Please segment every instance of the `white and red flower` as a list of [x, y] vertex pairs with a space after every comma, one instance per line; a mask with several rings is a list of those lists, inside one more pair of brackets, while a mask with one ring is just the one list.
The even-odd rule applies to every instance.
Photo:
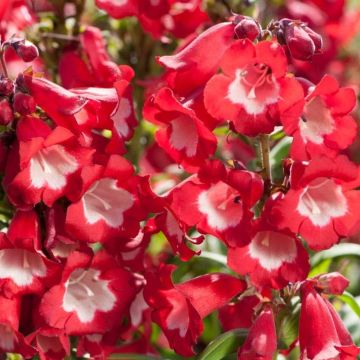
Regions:
[[50, 289], [43, 297], [40, 306], [40, 312], [48, 324], [55, 328], [64, 330], [66, 334], [76, 335], [98, 333], [103, 333], [111, 329], [119, 320], [126, 310], [136, 293], [134, 278], [129, 272], [119, 267], [114, 259], [105, 252], [99, 252], [94, 257], [88, 253], [82, 253], [74, 251], [68, 258], [63, 273], [61, 282]]
[[171, 274], [175, 266], [168, 265], [164, 265], [156, 272], [149, 272], [146, 277], [147, 281], [144, 291], [144, 295], [145, 299], [153, 310], [152, 315], [152, 319], [161, 327], [167, 338], [172, 348], [178, 353], [184, 356], [192, 356], [194, 352], [192, 348], [203, 329], [202, 319], [215, 310], [226, 304], [231, 298], [245, 290], [245, 283], [241, 280], [229, 275], [217, 273], [203, 275], [180, 284], [173, 284], [171, 278]]
[[81, 174], [82, 181], [81, 198], [77, 201], [72, 203], [67, 210], [66, 221], [66, 229], [73, 237], [82, 241], [92, 242], [105, 241], [118, 236], [123, 235], [134, 237], [138, 234], [139, 228], [139, 222], [143, 216], [143, 211], [139, 206], [138, 194], [137, 196], [139, 179], [133, 175], [134, 170], [131, 164], [123, 158], [117, 155], [112, 155], [105, 165], [92, 165], [84, 168]]
[[353, 189], [357, 186], [350, 183], [358, 177], [358, 167], [344, 156], [339, 156], [333, 159], [324, 156], [315, 158], [308, 163], [296, 163], [292, 166], [291, 175], [291, 187], [282, 200], [273, 208], [275, 221], [279, 227], [286, 228], [302, 236], [312, 249], [317, 250], [326, 249], [338, 242], [340, 238], [350, 235], [358, 229], [360, 224], [360, 215], [357, 210], [360, 199], [360, 192]]
[[253, 214], [250, 210], [262, 196], [263, 184], [261, 178], [254, 174], [243, 170], [227, 169], [218, 161], [213, 161], [201, 169], [198, 175], [194, 175], [175, 187], [170, 193], [169, 196], [171, 202], [170, 207], [174, 215], [189, 227], [196, 226], [197, 230], [203, 233], [212, 234], [231, 246], [238, 244], [246, 244], [249, 240], [250, 225]]
[[198, 119], [194, 111], [187, 107], [176, 98], [172, 90], [168, 88], [162, 88], [153, 96], [149, 98], [144, 107], [144, 118], [157, 124], [162, 124], [166, 126], [156, 133], [156, 139], [160, 146], [178, 163], [191, 170], [196, 169], [209, 157], [213, 155], [216, 149], [216, 138], [200, 119]]
[[21, 355], [26, 359], [31, 358], [36, 354], [36, 349], [30, 345], [28, 341], [25, 339], [23, 334], [19, 331], [20, 315], [20, 297], [17, 297], [10, 299], [0, 296], [0, 306], [1, 310], [0, 315], [0, 353], [17, 353]]
[[9, 297], [26, 294], [41, 294], [57, 280], [59, 276], [59, 265], [47, 259], [41, 249], [39, 224], [36, 212], [32, 211], [17, 211], [11, 223], [7, 234], [0, 232], [0, 286], [1, 294]]
[[59, 126], [52, 130], [49, 126], [39, 119], [34, 117], [24, 117], [17, 126], [18, 150], [15, 146], [13, 151], [18, 153], [18, 162], [8, 162], [8, 177], [5, 178], [6, 187], [10, 201], [15, 205], [21, 208], [28, 208], [42, 201], [47, 205], [50, 206], [59, 198], [67, 195], [75, 191], [78, 184], [78, 175], [83, 166], [89, 164], [92, 158], [93, 150], [80, 146], [74, 134], [67, 129]]
[[282, 288], [290, 283], [300, 281], [305, 279], [310, 269], [309, 258], [305, 249], [293, 233], [286, 231], [282, 231], [274, 227], [262, 223], [258, 223], [254, 226], [253, 233], [250, 243], [242, 247], [230, 247], [228, 253], [228, 266], [241, 275], [245, 275], [249, 274], [252, 283], [261, 289], [268, 287], [277, 289]]
[[[236, 41], [226, 51], [221, 59], [220, 64], [223, 74], [214, 75], [205, 87], [204, 97], [206, 109], [211, 115], [220, 120], [230, 120], [235, 131], [248, 136], [255, 136], [261, 133], [270, 133], [283, 117], [298, 118], [301, 114], [303, 98], [303, 91], [301, 85], [293, 78], [286, 76], [287, 66], [286, 56], [282, 48], [278, 43], [270, 41], [262, 41], [255, 45], [246, 39]], [[291, 93], [291, 96], [284, 96], [284, 92]]]
[[293, 142], [291, 148], [291, 155], [294, 160], [306, 160], [324, 154], [328, 156], [335, 156], [339, 151], [348, 147], [355, 139], [357, 132], [357, 125], [355, 121], [349, 114], [353, 109], [356, 104], [356, 96], [354, 90], [351, 88], [340, 87], [336, 79], [326, 74], [316, 86], [309, 87], [304, 109], [302, 116], [298, 118], [290, 117], [283, 117], [282, 121], [286, 132], [293, 137]]
[[39, 329], [35, 332], [27, 336], [26, 339], [28, 341], [37, 349], [40, 359], [41, 360], [61, 360], [70, 355], [70, 340], [68, 336], [61, 330], [48, 327], [44, 327]]

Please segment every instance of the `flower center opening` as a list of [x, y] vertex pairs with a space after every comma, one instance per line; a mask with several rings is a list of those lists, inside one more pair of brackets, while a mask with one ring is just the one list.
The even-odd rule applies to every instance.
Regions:
[[0, 251], [0, 279], [11, 279], [16, 285], [21, 287], [30, 285], [33, 281], [34, 277], [44, 277], [46, 274], [46, 267], [40, 255], [23, 249], [4, 249]]
[[242, 203], [238, 193], [236, 190], [225, 183], [220, 181], [214, 185], [208, 190], [202, 192], [198, 199], [198, 203], [199, 211], [207, 216], [207, 221], [210, 226], [219, 230], [224, 230], [230, 227], [235, 227], [241, 221], [243, 214]]
[[251, 257], [257, 259], [262, 267], [270, 271], [279, 268], [284, 262], [291, 263], [296, 258], [297, 252], [295, 240], [291, 237], [281, 233], [273, 231], [259, 231], [252, 240], [249, 246], [249, 252]]
[[93, 269], [86, 270], [82, 269], [77, 269], [73, 271], [65, 285], [65, 292], [63, 300], [63, 309], [68, 312], [75, 311], [82, 323], [91, 322], [94, 318], [96, 311], [108, 312], [113, 309], [116, 301], [116, 298], [112, 291], [108, 288], [109, 281], [100, 279], [99, 277], [100, 271]]
[[117, 183], [115, 179], [105, 178], [95, 182], [93, 186], [85, 193], [82, 199], [85, 217], [90, 224], [93, 224], [100, 220], [104, 220], [108, 226], [116, 228], [122, 225], [124, 218], [123, 213], [133, 206], [134, 200], [133, 196], [126, 190], [117, 186]]
[[332, 218], [340, 217], [346, 214], [347, 210], [347, 201], [342, 191], [341, 186], [336, 184], [332, 179], [320, 178], [319, 179], [313, 180], [304, 190], [300, 196], [297, 209], [300, 214], [309, 218], [314, 225], [322, 227], [328, 225]]

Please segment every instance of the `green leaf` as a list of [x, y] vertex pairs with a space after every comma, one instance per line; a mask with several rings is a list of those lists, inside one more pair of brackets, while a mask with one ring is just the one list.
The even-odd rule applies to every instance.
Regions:
[[313, 267], [310, 272], [308, 276], [310, 278], [314, 277], [320, 274], [326, 273], [330, 270], [329, 269], [333, 259], [329, 258], [322, 261], [316, 266]]
[[198, 360], [219, 360], [223, 359], [227, 355], [236, 352], [242, 343], [245, 339], [248, 333], [248, 329], [236, 329], [227, 332], [221, 335], [211, 342], [199, 356], [198, 355]]
[[356, 256], [360, 257], [360, 245], [358, 244], [347, 243], [343, 243], [334, 246], [330, 249], [319, 252], [313, 255], [311, 259], [311, 266], [314, 267], [321, 263], [323, 260], [328, 259], [333, 259], [338, 257], [351, 256]]
[[214, 253], [209, 252], [205, 251], [202, 251], [199, 257], [200, 257], [212, 260], [222, 264], [226, 266], [227, 266], [227, 258], [225, 255]]
[[359, 318], [360, 318], [360, 306], [359, 304], [352, 294], [346, 291], [341, 295], [340, 296], [336, 296], [342, 301], [348, 305]]
[[279, 341], [279, 349], [288, 349], [291, 344], [295, 341], [298, 336], [299, 319], [300, 311], [300, 305], [298, 304], [292, 309], [287, 308], [280, 312], [277, 321], [277, 330]]

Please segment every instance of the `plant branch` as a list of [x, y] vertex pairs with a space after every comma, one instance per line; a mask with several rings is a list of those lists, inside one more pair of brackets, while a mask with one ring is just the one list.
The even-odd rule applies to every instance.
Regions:
[[261, 134], [260, 137], [260, 148], [262, 167], [262, 172], [264, 180], [267, 181], [271, 184], [271, 175], [270, 154], [269, 135], [265, 134]]
[[6, 65], [4, 57], [4, 49], [1, 49], [0, 52], [0, 59], [3, 72], [3, 75], [7, 78], [8, 78], [8, 74]]

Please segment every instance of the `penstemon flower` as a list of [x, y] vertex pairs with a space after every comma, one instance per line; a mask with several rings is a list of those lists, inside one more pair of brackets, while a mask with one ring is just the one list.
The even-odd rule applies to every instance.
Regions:
[[359, 308], [358, 269], [360, 222], [360, 173], [357, 101], [360, 67], [356, 47], [349, 43], [360, 30], [360, 7], [345, 0], [293, 0], [275, 1], [151, 0], [39, 1], [0, 0], [0, 355], [1, 359], [124, 359], [273, 360], [356, 360], [360, 355], [358, 323]]

